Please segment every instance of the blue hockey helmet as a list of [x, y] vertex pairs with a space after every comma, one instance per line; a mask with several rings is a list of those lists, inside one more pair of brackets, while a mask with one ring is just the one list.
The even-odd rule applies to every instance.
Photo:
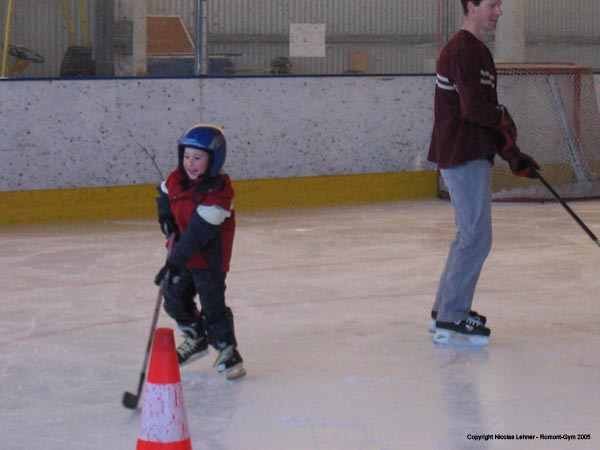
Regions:
[[187, 130], [178, 141], [178, 148], [179, 166], [183, 168], [183, 154], [186, 147], [196, 148], [208, 152], [210, 156], [210, 160], [206, 175], [210, 177], [217, 177], [219, 174], [226, 160], [226, 140], [222, 129], [218, 126], [205, 124], [200, 124], [192, 127]]

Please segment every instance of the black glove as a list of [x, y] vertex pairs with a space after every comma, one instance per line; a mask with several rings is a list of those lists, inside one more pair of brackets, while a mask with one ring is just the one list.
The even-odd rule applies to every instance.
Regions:
[[[540, 166], [538, 164], [533, 158], [526, 154], [519, 151], [514, 156], [508, 160], [510, 168], [514, 175], [521, 177], [534, 178], [538, 177], [537, 171], [540, 170]], [[518, 149], [519, 148], [515, 146]]]
[[154, 282], [159, 287], [161, 283], [164, 280], [167, 286], [177, 284], [180, 279], [181, 270], [178, 266], [167, 261], [166, 263], [160, 270], [155, 277]]
[[158, 218], [161, 230], [167, 238], [173, 233], [175, 236], [175, 240], [178, 240], [180, 236], [180, 232], [178, 227], [173, 216], [171, 215], [159, 215], [159, 218]]

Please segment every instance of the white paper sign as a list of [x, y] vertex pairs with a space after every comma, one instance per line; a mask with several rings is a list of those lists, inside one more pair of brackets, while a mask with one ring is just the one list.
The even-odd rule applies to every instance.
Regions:
[[325, 44], [325, 24], [291, 23], [290, 28], [289, 51], [290, 57], [326, 57]]

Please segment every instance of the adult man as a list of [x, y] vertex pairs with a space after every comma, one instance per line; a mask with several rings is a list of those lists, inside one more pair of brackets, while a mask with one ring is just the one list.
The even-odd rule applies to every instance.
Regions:
[[434, 111], [434, 124], [428, 160], [437, 163], [455, 209], [457, 233], [451, 247], [432, 310], [432, 325], [429, 330], [435, 333], [434, 342], [442, 344], [462, 343], [473, 345], [486, 345], [489, 341], [490, 330], [485, 326], [486, 318], [471, 310], [474, 292], [483, 264], [489, 253], [492, 241], [491, 212], [491, 169], [496, 152], [508, 162], [512, 172], [518, 176], [536, 178], [539, 166], [533, 159], [520, 151], [516, 144], [516, 128], [506, 108], [498, 103], [496, 88], [496, 69], [492, 54], [482, 41], [488, 32], [494, 32], [501, 14], [501, 0], [461, 0], [465, 16], [464, 25], [443, 48], [438, 61]]

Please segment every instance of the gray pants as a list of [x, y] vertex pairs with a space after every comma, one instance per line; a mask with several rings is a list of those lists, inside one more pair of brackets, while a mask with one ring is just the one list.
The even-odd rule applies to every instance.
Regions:
[[491, 201], [491, 163], [486, 159], [479, 159], [452, 168], [439, 170], [449, 191], [451, 201], [454, 208], [457, 233], [451, 245], [445, 268], [442, 274], [433, 310], [438, 312], [437, 320], [442, 322], [461, 321], [467, 319], [471, 307], [476, 286], [484, 263], [490, 251], [492, 242]]

